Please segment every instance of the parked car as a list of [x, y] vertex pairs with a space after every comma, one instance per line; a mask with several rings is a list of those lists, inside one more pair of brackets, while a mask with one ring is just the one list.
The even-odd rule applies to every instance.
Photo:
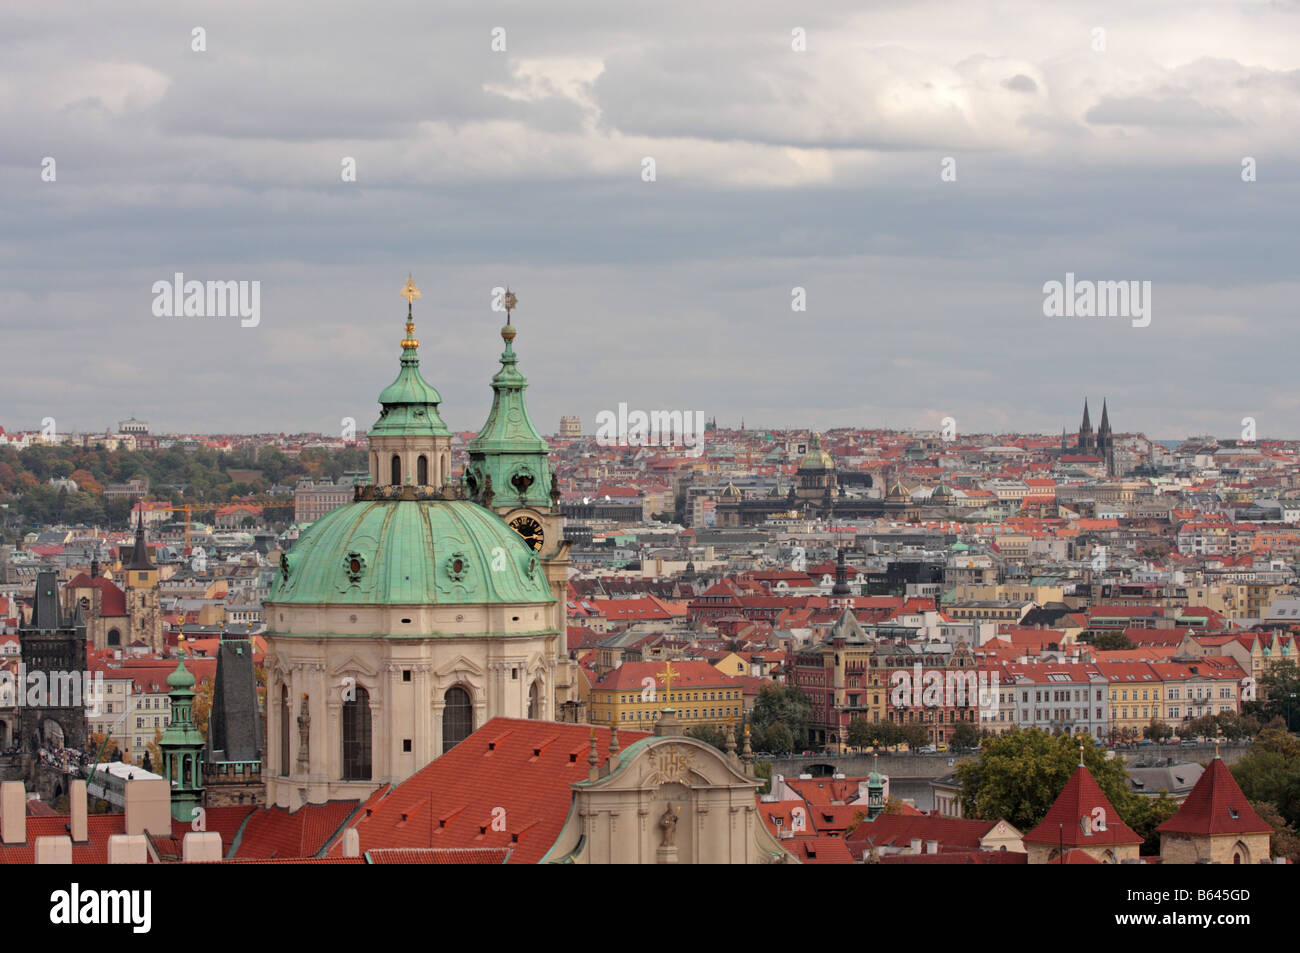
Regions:
[[944, 752], [948, 751], [948, 745], [945, 743], [940, 743], [936, 745], [938, 746], [933, 746], [937, 752]]
[[1136, 742], [1136, 746], [1140, 747], [1149, 746], [1154, 746], [1155, 742], [1149, 739], [1143, 739]]
[[936, 753], [938, 749], [935, 744], [929, 744], [917, 749], [917, 753]]

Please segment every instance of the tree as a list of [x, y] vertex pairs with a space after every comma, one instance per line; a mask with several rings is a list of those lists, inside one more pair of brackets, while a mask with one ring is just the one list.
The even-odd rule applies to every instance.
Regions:
[[764, 780], [763, 786], [759, 789], [758, 794], [763, 795], [769, 794], [771, 790], [771, 781], [773, 770], [772, 762], [764, 760], [756, 763], [754, 767], [754, 776]]
[[856, 716], [851, 720], [846, 736], [847, 743], [852, 747], [863, 748], [872, 746], [877, 736], [876, 726], [862, 716]]
[[929, 733], [924, 724], [914, 723], [900, 726], [901, 741], [907, 745], [909, 749], [914, 751], [925, 746], [930, 743]]
[[1135, 647], [1131, 640], [1122, 632], [1103, 632], [1096, 635], [1093, 639], [1093, 646], [1099, 650], [1116, 650], [1131, 649]]
[[1286, 857], [1294, 863], [1300, 862], [1300, 834], [1294, 825], [1288, 823], [1273, 803], [1261, 801], [1250, 801], [1251, 806], [1261, 818], [1273, 828], [1271, 843], [1271, 852], [1274, 857]]
[[1260, 731], [1247, 753], [1230, 771], [1248, 800], [1272, 803], [1288, 824], [1300, 827], [1300, 739], [1279, 728], [1267, 727]]
[[886, 721], [873, 725], [876, 745], [891, 748], [901, 743], [903, 739], [900, 727], [892, 721]]
[[1004, 819], [1026, 833], [1041, 821], [1079, 764], [1081, 746], [1084, 763], [1106, 796], [1127, 824], [1126, 808], [1131, 806], [1127, 775], [1121, 760], [1107, 760], [1103, 751], [1086, 736], [1050, 735], [1036, 729], [1027, 731], [1013, 731], [987, 739], [980, 759], [960, 763], [956, 771], [962, 784], [962, 806], [964, 817], [990, 819]]
[[1273, 718], [1281, 718], [1286, 722], [1287, 730], [1293, 732], [1300, 730], [1300, 671], [1293, 660], [1283, 659], [1278, 661], [1260, 677], [1258, 687], [1261, 698], [1254, 705], [1263, 722]]
[[141, 765], [156, 773], [161, 771], [163, 760], [160, 744], [163, 733], [160, 728], [155, 727], [154, 732], [154, 740], [146, 744], [146, 750], [145, 761], [150, 763]]
[[192, 703], [192, 716], [196, 726], [206, 739], [208, 734], [209, 719], [214, 695], [214, 680], [210, 678], [205, 678], [196, 685], [194, 697]]
[[698, 725], [686, 730], [686, 735], [711, 745], [721, 751], [726, 752], [726, 733], [718, 727], [713, 725]]
[[1174, 735], [1174, 729], [1167, 723], [1154, 718], [1144, 729], [1144, 735], [1147, 739], [1155, 741], [1162, 741]]
[[951, 735], [951, 742], [953, 747], [964, 748], [971, 748], [978, 747], [980, 743], [980, 732], [974, 723], [962, 721], [956, 724]]
[[[811, 702], [795, 685], [767, 686], [759, 693], [751, 717], [751, 724], [754, 730], [761, 733], [768, 743], [765, 750], [778, 751], [790, 751], [804, 748], [808, 742], [808, 726], [811, 716]], [[774, 737], [779, 739], [785, 746], [780, 748], [772, 746]], [[775, 735], [775, 730], [778, 726], [785, 729], [786, 734]]]
[[1122, 819], [1144, 841], [1139, 853], [1157, 856], [1160, 852], [1160, 836], [1155, 828], [1174, 815], [1179, 809], [1179, 802], [1169, 796], [1166, 791], [1161, 791], [1157, 797], [1129, 794], [1130, 809], [1126, 812], [1116, 805], [1117, 810], [1121, 810]]

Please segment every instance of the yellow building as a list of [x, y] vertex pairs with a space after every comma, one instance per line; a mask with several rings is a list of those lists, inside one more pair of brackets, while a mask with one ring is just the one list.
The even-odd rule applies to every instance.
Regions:
[[666, 662], [627, 662], [607, 674], [592, 687], [588, 705], [588, 721], [597, 724], [642, 730], [651, 730], [665, 708], [674, 708], [681, 725], [687, 729], [700, 725], [723, 727], [729, 724], [740, 726], [744, 708], [742, 685], [737, 679], [719, 672], [713, 665], [702, 661], [670, 661]]

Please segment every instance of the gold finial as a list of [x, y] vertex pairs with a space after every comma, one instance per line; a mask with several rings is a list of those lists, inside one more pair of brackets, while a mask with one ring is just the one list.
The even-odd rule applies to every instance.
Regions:
[[511, 312], [517, 304], [517, 297], [507, 287], [503, 300], [503, 304], [507, 313], [507, 324], [511, 324]]
[[671, 692], [671, 687], [673, 679], [678, 678], [681, 673], [673, 669], [670, 661], [666, 661], [664, 670], [656, 675], [658, 679], [664, 682], [666, 692]]
[[405, 327], [405, 338], [401, 343], [404, 350], [413, 350], [419, 347], [419, 341], [413, 338], [414, 330], [412, 306], [414, 298], [421, 298], [421, 293], [414, 283], [413, 278], [408, 273], [408, 279], [399, 295], [408, 299], [408, 315]]

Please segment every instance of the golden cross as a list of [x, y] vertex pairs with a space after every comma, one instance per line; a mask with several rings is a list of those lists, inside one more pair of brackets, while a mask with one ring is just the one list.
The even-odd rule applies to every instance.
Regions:
[[681, 673], [672, 669], [671, 661], [666, 661], [665, 668], [662, 672], [658, 673], [656, 677], [664, 683], [667, 692], [671, 692], [672, 679], [679, 677]]
[[408, 308], [415, 298], [421, 297], [421, 293], [414, 283], [412, 277], [408, 275], [408, 279], [399, 295], [408, 299]]
[[507, 314], [507, 324], [511, 324], [511, 312], [517, 304], [517, 297], [507, 288], [503, 299], [503, 303]]

